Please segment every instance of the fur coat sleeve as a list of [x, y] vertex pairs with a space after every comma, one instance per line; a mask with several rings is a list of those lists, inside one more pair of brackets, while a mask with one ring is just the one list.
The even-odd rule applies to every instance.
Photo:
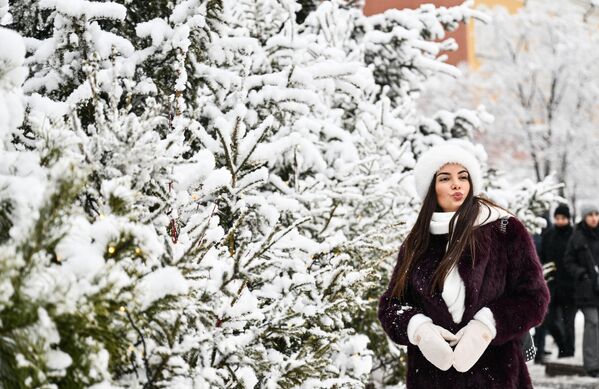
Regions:
[[549, 294], [540, 263], [532, 239], [522, 223], [515, 218], [510, 217], [504, 242], [507, 246], [508, 263], [504, 293], [497, 299], [489, 303], [488, 307], [492, 311], [496, 324], [497, 334], [491, 344], [499, 345], [520, 337], [529, 329], [541, 323], [546, 313], [549, 300]]
[[378, 312], [378, 318], [382, 327], [391, 340], [401, 345], [408, 345], [409, 341], [407, 333], [408, 324], [411, 318], [415, 315], [424, 312], [418, 305], [408, 287], [407, 295], [401, 300], [396, 297], [391, 295], [395, 280], [402, 260], [404, 256], [404, 249], [403, 245], [400, 249], [395, 267], [389, 282], [387, 289], [379, 299]]

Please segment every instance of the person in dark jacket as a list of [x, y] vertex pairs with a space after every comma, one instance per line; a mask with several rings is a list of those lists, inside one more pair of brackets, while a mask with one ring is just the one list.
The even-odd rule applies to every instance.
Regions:
[[574, 302], [582, 309], [585, 319], [583, 339], [583, 365], [588, 375], [599, 378], [599, 227], [599, 207], [595, 204], [583, 204], [580, 208], [580, 213], [583, 219], [577, 226], [568, 243], [564, 259], [565, 266], [575, 281]]
[[537, 348], [535, 362], [542, 362], [545, 354], [545, 337], [548, 330], [558, 346], [558, 358], [574, 356], [575, 347], [575, 336], [574, 325], [577, 308], [574, 303], [574, 288], [575, 282], [564, 266], [564, 256], [567, 244], [573, 230], [570, 221], [570, 214], [569, 207], [565, 204], [560, 204], [554, 211], [553, 225], [544, 231], [542, 235], [539, 250], [539, 256], [544, 268], [554, 268], [547, 279], [551, 297], [547, 315], [542, 325], [535, 329], [535, 344]]
[[432, 148], [421, 156], [414, 170], [417, 192], [423, 203], [415, 224], [399, 250], [396, 264], [387, 288], [379, 300], [378, 319], [391, 341], [407, 347], [407, 389], [445, 388], [526, 389], [532, 387], [520, 341], [527, 331], [542, 321], [547, 309], [549, 294], [530, 235], [522, 223], [508, 212], [480, 196], [482, 175], [476, 158], [459, 145], [447, 143]]

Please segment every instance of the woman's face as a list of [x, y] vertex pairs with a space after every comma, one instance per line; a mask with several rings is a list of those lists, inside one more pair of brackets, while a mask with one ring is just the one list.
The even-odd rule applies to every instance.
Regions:
[[586, 215], [584, 220], [587, 225], [592, 229], [596, 228], [599, 224], [599, 213], [594, 211]]
[[462, 165], [451, 163], [443, 166], [437, 173], [435, 179], [435, 187], [437, 202], [441, 209], [445, 212], [454, 212], [459, 208], [466, 198], [470, 190], [469, 173]]

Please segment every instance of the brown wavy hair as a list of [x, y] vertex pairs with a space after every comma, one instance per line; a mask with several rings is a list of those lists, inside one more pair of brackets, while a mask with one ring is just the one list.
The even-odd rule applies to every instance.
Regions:
[[[474, 237], [475, 228], [474, 224], [479, 214], [481, 206], [504, 208], [485, 198], [473, 195], [473, 187], [470, 175], [467, 176], [470, 184], [470, 189], [463, 203], [449, 222], [449, 243], [445, 254], [438, 266], [433, 277], [430, 287], [431, 294], [442, 289], [445, 279], [453, 266], [457, 264], [463, 253], [468, 249], [474, 263], [475, 255], [476, 241]], [[441, 211], [436, 198], [435, 182], [437, 175], [435, 173], [432, 180], [415, 223], [403, 244], [404, 257], [400, 264], [393, 289], [392, 295], [401, 298], [405, 295], [410, 273], [416, 263], [422, 259], [430, 243], [430, 223], [433, 213]]]

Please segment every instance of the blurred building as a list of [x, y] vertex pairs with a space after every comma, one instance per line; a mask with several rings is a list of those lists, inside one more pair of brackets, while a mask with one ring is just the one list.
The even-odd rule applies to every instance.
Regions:
[[[477, 63], [474, 51], [474, 45], [475, 43], [473, 23], [469, 23], [465, 26], [462, 26], [455, 31], [447, 34], [447, 37], [453, 37], [457, 42], [459, 47], [457, 51], [447, 53], [449, 63], [456, 64], [466, 61], [472, 66], [477, 66]], [[364, 14], [371, 15], [383, 12], [388, 9], [393, 8], [401, 9], [408, 8], [415, 9], [424, 4], [431, 3], [437, 6], [449, 7], [462, 4], [464, 0], [366, 0], [364, 4]], [[522, 6], [524, 0], [475, 0], [475, 7], [483, 5], [490, 6], [500, 5], [505, 7], [511, 12], [515, 12], [518, 8]]]

